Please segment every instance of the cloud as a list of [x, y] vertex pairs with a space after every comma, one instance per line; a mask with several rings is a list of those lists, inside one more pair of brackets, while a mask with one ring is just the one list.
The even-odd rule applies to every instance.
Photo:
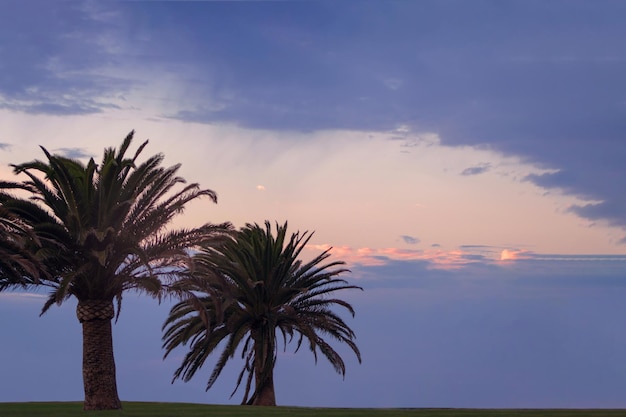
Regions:
[[403, 84], [403, 80], [395, 78], [389, 78], [384, 80], [384, 83], [389, 89], [394, 90], [398, 90]]
[[503, 249], [500, 253], [499, 261], [521, 261], [544, 262], [550, 262], [561, 263], [565, 262], [588, 263], [603, 263], [606, 265], [613, 263], [619, 264], [626, 262], [626, 255], [604, 254], [550, 254], [536, 253], [528, 250], [518, 249]]
[[[63, 86], [60, 90], [52, 90], [21, 93], [15, 94], [11, 97], [0, 93], [0, 109], [5, 109], [37, 115], [43, 114], [59, 116], [68, 115], [82, 115], [99, 113], [106, 110], [117, 109], [121, 109], [121, 107], [114, 103], [102, 101], [92, 98], [105, 91], [99, 91], [92, 89], [88, 91], [83, 91], [79, 93], [68, 93]], [[67, 86], [68, 89], [76, 87]]]
[[33, 299], [31, 298], [40, 299], [44, 299], [48, 298], [45, 295], [36, 293], [24, 292], [1, 292], [0, 294], [0, 298], [15, 299]]
[[626, 196], [615, 194], [617, 195], [612, 195], [610, 199], [597, 203], [591, 203], [583, 205], [574, 205], [570, 207], [570, 211], [582, 217], [592, 220], [606, 220], [609, 224], [619, 226], [625, 229], [626, 225], [626, 217], [622, 215], [626, 209]]
[[266, 187], [262, 185], [258, 185], [257, 184], [256, 189], [260, 191], [265, 191], [266, 189]]
[[[324, 12], [352, 28], [351, 36], [340, 43], [333, 26], [322, 36], [314, 29], [322, 16], [319, 4], [297, 4], [283, 10], [289, 22], [274, 20], [262, 23], [252, 17], [235, 45], [206, 44], [206, 49], [223, 58], [221, 67], [213, 70], [211, 79], [195, 86], [195, 95], [214, 98], [221, 105], [208, 107], [199, 100], [171, 114], [178, 119], [206, 123], [228, 122], [247, 127], [280, 130], [313, 130], [336, 129], [390, 131], [401, 125], [406, 129], [395, 137], [408, 137], [427, 132], [437, 132], [443, 145], [485, 147], [558, 172], [526, 178], [537, 185], [601, 203], [571, 208], [577, 215], [626, 227], [626, 213], [622, 179], [626, 177], [623, 141], [623, 98], [626, 88], [623, 78], [623, 61], [618, 40], [626, 37], [626, 29], [619, 18], [623, 7], [615, 3], [566, 5], [557, 2], [542, 6], [544, 13], [558, 16], [561, 43], [554, 40], [552, 25], [536, 19], [536, 7], [522, 3], [504, 8], [484, 3], [479, 7], [461, 5], [454, 23], [448, 19], [450, 10], [442, 4], [406, 2], [381, 12], [382, 4], [353, 9], [341, 4], [326, 5]], [[212, 22], [210, 31], [227, 31], [235, 16], [227, 10]], [[267, 24], [284, 34], [307, 41], [296, 46], [263, 32]], [[466, 167], [460, 175], [479, 175], [494, 168], [488, 163]], [[578, 16], [593, 16], [590, 34], [579, 31]], [[366, 19], [381, 30], [366, 33], [361, 19]], [[252, 54], [240, 52], [251, 41], [259, 48]], [[212, 8], [204, 4], [195, 7], [198, 17]], [[511, 36], [511, 32], [528, 34], [522, 37]], [[412, 53], [418, 46], [421, 54]]]
[[405, 243], [412, 245], [419, 243], [420, 241], [419, 239], [408, 235], [402, 235], [401, 238]]
[[12, 292], [0, 292], [0, 300], [3, 300], [3, 302], [16, 303], [30, 303], [32, 302], [43, 303], [47, 297], [46, 295], [42, 294], [27, 292], [18, 291]]
[[615, 287], [626, 288], [626, 282], [623, 278], [626, 270], [626, 255], [574, 255], [540, 254], [529, 252], [510, 250], [507, 255], [512, 257], [503, 260], [488, 258], [472, 259], [473, 255], [465, 253], [455, 258], [463, 261], [456, 263], [454, 267], [442, 267], [433, 263], [433, 258], [425, 256], [397, 256], [387, 251], [387, 256], [378, 256], [378, 263], [356, 262], [351, 265], [354, 277], [360, 281], [360, 285], [370, 288], [436, 288], [462, 292], [471, 288], [484, 293], [488, 289], [496, 292], [504, 286], [522, 289], [532, 288], [563, 289], [598, 287]]
[[501, 252], [500, 256], [500, 260], [503, 261], [509, 261], [523, 259], [530, 253], [528, 251], [518, 250], [503, 249]]
[[469, 176], [478, 175], [486, 172], [490, 170], [491, 168], [491, 164], [487, 163], [483, 164], [482, 164], [464, 169], [461, 173], [462, 176]]
[[621, 263], [626, 262], [626, 255], [615, 255], [611, 254], [607, 255], [599, 254], [593, 254], [589, 255], [583, 254], [539, 254], [528, 251], [523, 251], [515, 250], [510, 252], [518, 255], [517, 259], [539, 261], [570, 262], [591, 262], [589, 263], [600, 262], [607, 265], [611, 263]]
[[10, 150], [12, 146], [11, 144], [7, 143], [0, 143], [0, 150]]
[[[101, 43], [114, 27], [110, 24], [94, 19], [80, 3], [55, 3], [36, 1], [29, 5], [12, 2], [10, 7], [0, 17], [0, 37], [5, 41], [0, 53], [1, 68], [4, 75], [0, 80], [0, 108], [33, 114], [68, 115], [97, 113], [107, 109], [118, 108], [113, 97], [131, 87], [127, 79], [104, 75], [105, 68], [115, 60]], [[31, 12], [33, 3], [37, 4], [38, 13]]]
[[[332, 248], [331, 253], [334, 257], [349, 264], [371, 266], [377, 266], [384, 265], [391, 261], [424, 261], [429, 268], [440, 269], [452, 269], [459, 268], [463, 265], [484, 259], [482, 256], [459, 250], [454, 250], [448, 251], [437, 249], [419, 250], [392, 248], [369, 248], [367, 247], [355, 248], [347, 246], [337, 246]], [[327, 244], [319, 244], [317, 245], [308, 245], [308, 249], [317, 251], [330, 249], [331, 246]]]
[[86, 149], [73, 147], [74, 148], [58, 148], [54, 150], [54, 152], [58, 153], [68, 158], [78, 159], [87, 158], [91, 157], [92, 155], [88, 153], [87, 153]]
[[[167, 2], [148, 8], [141, 2], [75, 4], [38, 1], [38, 14], [28, 5], [12, 1], [10, 10], [0, 16], [1, 61], [0, 107], [35, 114], [91, 114], [128, 106], [118, 97], [144, 91], [143, 100], [168, 107], [160, 113], [184, 121], [286, 131], [315, 131], [337, 129], [389, 132], [403, 125], [405, 137], [436, 131], [443, 145], [484, 147], [557, 172], [527, 177], [534, 184], [588, 200], [589, 204], [575, 205], [571, 211], [579, 216], [626, 228], [625, 166], [623, 100], [626, 93], [620, 40], [625, 38], [624, 7], [618, 1], [598, 4], [551, 2], [540, 7], [544, 16], [557, 16], [555, 23], [537, 19], [536, 4], [520, 2], [504, 7], [492, 3], [462, 4], [452, 12], [444, 2], [398, 2], [392, 7], [370, 1], [360, 7], [347, 3], [294, 2], [287, 4], [247, 4], [244, 17], [237, 4]], [[461, 175], [477, 175], [492, 168], [486, 165], [475, 165], [462, 170]], [[162, 79], [175, 79], [174, 85], [162, 89]], [[580, 18], [589, 22], [589, 30], [580, 31]], [[559, 38], [554, 38], [554, 24], [559, 25]]]
[[[595, 274], [599, 277], [612, 274], [623, 275], [626, 270], [626, 255], [578, 254], [549, 254], [537, 253], [523, 249], [493, 247], [481, 245], [465, 245], [461, 248], [452, 250], [443, 250], [438, 247], [426, 250], [391, 248], [379, 248], [340, 246], [332, 247], [331, 252], [334, 259], [344, 261], [354, 270], [367, 270], [367, 268], [400, 268], [395, 272], [390, 271], [383, 273], [378, 269], [376, 275], [395, 281], [406, 275], [403, 271], [413, 268], [418, 268], [430, 271], [465, 271], [468, 277], [498, 277], [503, 274], [536, 280], [543, 275], [548, 274], [553, 277], [565, 278], [569, 277], [573, 279], [582, 274]], [[327, 244], [307, 245], [309, 251], [329, 250], [331, 246]]]

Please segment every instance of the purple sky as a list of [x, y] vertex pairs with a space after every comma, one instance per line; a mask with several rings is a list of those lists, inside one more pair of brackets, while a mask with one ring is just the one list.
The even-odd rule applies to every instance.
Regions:
[[[306, 351], [280, 354], [276, 385], [278, 404], [361, 407], [626, 407], [626, 335], [621, 329], [626, 312], [626, 65], [626, 3], [619, 1], [497, 1], [185, 2], [181, 1], [75, 2], [0, 0], [0, 177], [14, 180], [9, 165], [43, 157], [38, 145], [75, 158], [100, 157], [104, 146], [116, 146], [131, 129], [137, 129], [137, 140], [151, 139], [145, 154], [164, 152], [167, 164], [182, 163], [182, 176], [218, 192], [219, 204], [194, 204], [178, 224], [231, 221], [238, 227], [250, 221], [288, 221], [293, 230], [316, 230], [310, 253], [331, 246], [336, 257], [350, 262], [350, 279], [366, 290], [345, 294], [358, 311], [351, 323], [364, 356], [361, 365], [345, 350], [348, 369], [345, 381]], [[41, 295], [0, 293], [0, 357], [0, 401], [81, 400], [80, 328], [71, 301], [39, 318]], [[159, 336], [169, 305], [128, 294], [114, 332], [120, 396], [126, 400], [238, 403], [240, 395], [228, 400], [240, 363], [233, 363], [210, 392], [204, 392], [209, 366], [190, 383], [169, 383], [177, 362], [174, 356], [163, 362]]]

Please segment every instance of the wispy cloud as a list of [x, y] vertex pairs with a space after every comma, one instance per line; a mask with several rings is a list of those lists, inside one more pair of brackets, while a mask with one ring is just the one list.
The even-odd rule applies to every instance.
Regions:
[[553, 262], [558, 263], [602, 263], [606, 265], [613, 263], [621, 263], [626, 262], [626, 255], [604, 254], [548, 254], [536, 253], [528, 250], [516, 249], [503, 249], [500, 253], [499, 261], [506, 263], [524, 262], [547, 263]]
[[491, 164], [487, 163], [486, 163], [475, 166], [469, 167], [463, 170], [461, 173], [462, 176], [469, 176], [478, 175], [486, 172], [490, 170], [491, 168]]
[[21, 302], [25, 302], [35, 300], [41, 303], [41, 300], [46, 300], [47, 296], [43, 294], [32, 293], [26, 292], [0, 292], [0, 300], [4, 299], [6, 301]]
[[99, 113], [109, 109], [121, 109], [118, 105], [111, 103], [99, 102], [90, 98], [65, 95], [61, 98], [62, 92], [50, 92], [52, 93], [38, 94], [36, 97], [31, 94], [24, 94], [9, 98], [0, 94], [0, 109], [7, 109], [36, 115], [40, 114], [44, 114], [60, 116], [65, 115], [82, 115]]
[[[105, 69], [117, 60], [112, 51], [102, 47], [102, 40], [111, 34], [119, 24], [95, 19], [89, 11], [79, 3], [61, 3], [37, 2], [38, 13], [33, 13], [31, 6], [17, 2], [0, 16], [0, 37], [4, 40], [0, 55], [5, 76], [0, 81], [0, 108], [33, 114], [70, 115], [80, 115], [98, 113], [104, 110], [118, 108], [111, 98], [128, 89], [131, 85], [126, 77], [117, 77], [104, 74]], [[126, 61], [120, 61], [116, 64], [117, 68]]]
[[406, 243], [412, 245], [419, 243], [421, 241], [417, 238], [412, 236], [406, 235], [400, 235], [401, 239]]
[[592, 254], [588, 255], [584, 254], [538, 254], [530, 252], [518, 251], [519, 255], [519, 259], [526, 259], [540, 261], [578, 262], [626, 262], [626, 255], [612, 255]]
[[403, 83], [403, 80], [396, 78], [389, 78], [384, 80], [384, 85], [388, 88], [395, 91], [402, 87]]
[[[465, 245], [458, 249], [444, 250], [436, 246], [426, 250], [391, 248], [379, 248], [340, 246], [332, 247], [331, 253], [333, 257], [350, 265], [368, 267], [379, 267], [391, 264], [399, 265], [398, 262], [420, 262], [426, 269], [439, 270], [456, 270], [464, 268], [489, 267], [512, 267], [517, 265], [528, 273], [536, 269], [555, 268], [569, 271], [571, 263], [594, 265], [612, 266], [612, 268], [626, 268], [626, 255], [580, 254], [543, 254], [521, 249], [503, 249], [480, 245]], [[308, 250], [321, 251], [331, 248], [329, 244], [308, 245]]]
[[85, 149], [76, 147], [74, 148], [58, 148], [53, 151], [56, 153], [58, 153], [66, 157], [75, 159], [79, 159], [91, 157], [92, 155], [88, 153]]

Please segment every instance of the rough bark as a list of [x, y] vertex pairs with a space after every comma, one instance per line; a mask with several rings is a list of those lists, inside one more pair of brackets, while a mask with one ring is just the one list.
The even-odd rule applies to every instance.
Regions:
[[255, 393], [250, 400], [250, 405], [267, 406], [276, 406], [276, 402], [273, 378], [274, 364], [274, 339], [270, 329], [261, 329], [252, 332], [252, 336], [255, 341], [255, 358], [254, 362], [255, 374]]
[[84, 403], [84, 410], [104, 410], [121, 409], [121, 404], [117, 391], [115, 366], [113, 350], [111, 321], [114, 315], [112, 301], [88, 300], [79, 302], [77, 309], [77, 317], [82, 324], [83, 334], [83, 377], [85, 398]]
[[274, 387], [273, 376], [273, 372], [262, 381], [257, 378], [256, 383], [259, 388], [259, 390], [253, 400], [251, 405], [260, 406], [276, 406], [275, 392]]

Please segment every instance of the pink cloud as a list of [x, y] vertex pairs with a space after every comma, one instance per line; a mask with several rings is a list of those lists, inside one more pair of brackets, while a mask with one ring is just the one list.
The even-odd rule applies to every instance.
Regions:
[[[393, 260], [413, 261], [417, 260], [430, 262], [432, 268], [449, 269], [456, 269], [473, 262], [465, 256], [470, 253], [459, 250], [448, 251], [440, 249], [419, 250], [413, 249], [387, 248], [382, 248], [378, 249], [365, 247], [361, 248], [355, 248], [347, 246], [332, 247], [331, 251], [333, 258], [342, 260], [349, 264], [357, 264], [367, 266], [375, 266], [384, 265]], [[321, 251], [331, 248], [329, 244], [323, 244], [319, 245], [310, 245], [309, 249]]]

